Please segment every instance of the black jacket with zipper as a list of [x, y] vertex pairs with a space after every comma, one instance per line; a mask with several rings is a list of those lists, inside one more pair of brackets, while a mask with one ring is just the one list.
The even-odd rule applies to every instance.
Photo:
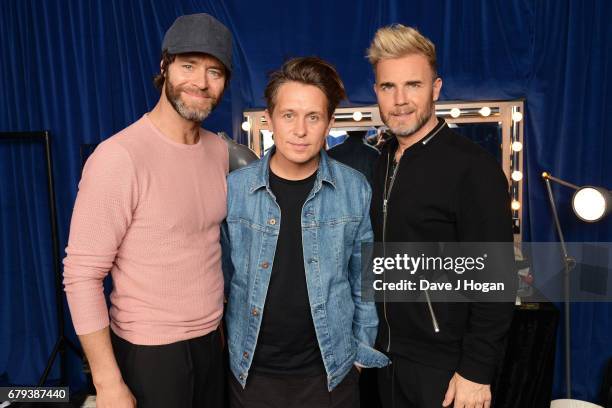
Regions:
[[[499, 163], [484, 149], [448, 128], [441, 118], [437, 126], [425, 137], [404, 151], [399, 163], [391, 187], [388, 182], [393, 172], [392, 160], [399, 143], [394, 136], [386, 143], [375, 166], [371, 212], [375, 242], [509, 242], [513, 240], [512, 223], [507, 181]], [[377, 303], [380, 321], [377, 348], [393, 356], [398, 355], [428, 366], [455, 371], [469, 380], [484, 384], [490, 384], [503, 351], [504, 339], [512, 319], [513, 303], [433, 303], [433, 309], [440, 328], [439, 333], [434, 330], [427, 303]], [[385, 227], [383, 210], [385, 183], [387, 183], [387, 210]], [[508, 263], [513, 262], [513, 254], [507, 254]]]

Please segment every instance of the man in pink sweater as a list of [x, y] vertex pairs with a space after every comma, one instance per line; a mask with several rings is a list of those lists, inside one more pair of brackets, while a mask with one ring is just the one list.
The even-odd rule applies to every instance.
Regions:
[[[200, 124], [216, 106], [229, 80], [231, 65], [231, 34], [225, 26], [207, 14], [180, 16], [165, 34], [159, 75], [153, 80], [162, 94], [155, 108], [133, 124], [102, 143], [89, 159], [83, 171], [72, 219], [64, 271], [64, 283], [74, 325], [91, 367], [99, 407], [194, 407], [222, 407], [224, 380], [220, 341], [217, 331], [223, 312], [223, 281], [221, 269], [220, 225], [226, 214], [226, 177], [228, 170], [228, 147], [219, 137], [201, 128]], [[104, 299], [102, 281], [110, 271], [113, 279], [110, 316]]]

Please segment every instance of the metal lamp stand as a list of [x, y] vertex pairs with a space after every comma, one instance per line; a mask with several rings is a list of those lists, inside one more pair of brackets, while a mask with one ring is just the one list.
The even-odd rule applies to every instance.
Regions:
[[560, 184], [576, 190], [580, 187], [575, 185], [553, 177], [544, 172], [543, 177], [545, 181], [549, 199], [551, 206], [554, 220], [561, 245], [564, 268], [564, 277], [563, 281], [564, 289], [564, 321], [565, 325], [564, 329], [565, 345], [565, 369], [566, 395], [567, 399], [571, 399], [571, 332], [570, 327], [571, 322], [570, 303], [570, 274], [576, 265], [576, 260], [568, 254], [564, 236], [562, 231], [552, 190], [550, 180], [554, 181]]
[[52, 238], [53, 262], [55, 278], [55, 290], [58, 332], [58, 337], [48, 360], [44, 371], [38, 382], [38, 386], [43, 386], [46, 380], [58, 354], [60, 355], [60, 380], [61, 384], [66, 384], [66, 346], [82, 359], [83, 355], [82, 351], [69, 340], [65, 335], [65, 326], [63, 296], [61, 267], [60, 267], [58, 235], [53, 176], [52, 168], [50, 138], [49, 133], [45, 130], [44, 138], [48, 179], [47, 178], [50, 209], [50, 218]]

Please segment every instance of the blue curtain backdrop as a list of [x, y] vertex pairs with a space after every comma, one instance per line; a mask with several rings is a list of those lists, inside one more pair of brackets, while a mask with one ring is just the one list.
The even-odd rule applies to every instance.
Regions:
[[[65, 247], [73, 203], [80, 174], [80, 145], [101, 141], [128, 125], [153, 107], [159, 97], [150, 80], [158, 69], [162, 35], [179, 14], [209, 12], [227, 25], [235, 36], [233, 80], [220, 106], [204, 125], [214, 131], [225, 130], [244, 143], [240, 125], [244, 108], [262, 107], [266, 74], [291, 56], [315, 54], [334, 62], [345, 82], [351, 104], [374, 104], [373, 76], [363, 54], [377, 27], [396, 22], [416, 26], [436, 43], [443, 84], [442, 98], [463, 100], [526, 98], [525, 146], [526, 166], [525, 238], [535, 241], [556, 241], [541, 175], [543, 169], [577, 184], [612, 186], [612, 139], [606, 125], [612, 113], [612, 2], [605, 0], [388, 1], [354, 0], [255, 1], [225, 0], [130, 1], [118, 0], [2, 0], [0, 6], [0, 131], [51, 130], [61, 249]], [[23, 148], [7, 146], [0, 157], [0, 231], [1, 235], [0, 284], [0, 384], [33, 384], [41, 373], [56, 336], [49, 244], [44, 191], [34, 186], [41, 160]], [[573, 304], [573, 396], [595, 401], [605, 360], [612, 356], [612, 304]], [[612, 219], [596, 225], [580, 224], [569, 212], [569, 192], [555, 188], [567, 241], [612, 241]], [[563, 395], [563, 359], [558, 359], [554, 396]], [[73, 387], [83, 383], [77, 361], [71, 367]]]

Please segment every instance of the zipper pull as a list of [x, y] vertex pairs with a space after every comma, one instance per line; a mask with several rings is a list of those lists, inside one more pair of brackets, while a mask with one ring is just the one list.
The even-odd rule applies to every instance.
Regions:
[[436, 315], [433, 308], [428, 291], [429, 290], [425, 290], [424, 292], [432, 322], [434, 331], [436, 333], [440, 332], [440, 330], [436, 316]]

